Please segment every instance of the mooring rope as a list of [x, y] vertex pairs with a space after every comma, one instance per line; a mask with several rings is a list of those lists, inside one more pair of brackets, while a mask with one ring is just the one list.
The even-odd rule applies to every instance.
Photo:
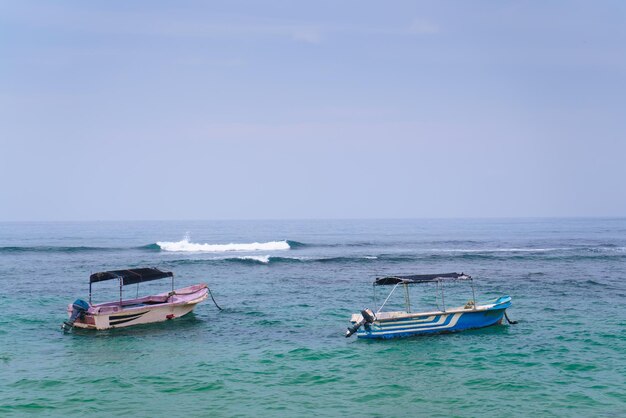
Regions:
[[509, 324], [517, 324], [518, 322], [519, 321], [514, 321], [510, 320], [510, 319], [507, 314], [505, 310], [504, 315], [506, 319]]
[[215, 300], [209, 287], [207, 286], [208, 291], [215, 305], [219, 310], [223, 310], [217, 303]]

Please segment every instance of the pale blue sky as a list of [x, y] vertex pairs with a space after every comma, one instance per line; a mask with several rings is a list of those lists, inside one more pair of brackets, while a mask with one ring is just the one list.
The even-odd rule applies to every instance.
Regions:
[[35, 220], [480, 217], [551, 216], [626, 216], [626, 2], [557, 1], [535, 2], [225, 1], [221, 2], [97, 1], [0, 1], [0, 220]]

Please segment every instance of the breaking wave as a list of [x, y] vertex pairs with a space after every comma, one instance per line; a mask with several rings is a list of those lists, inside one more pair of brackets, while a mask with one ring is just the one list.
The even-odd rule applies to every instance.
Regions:
[[268, 255], [264, 255], [266, 256], [244, 256], [235, 258], [234, 260], [240, 260], [246, 262], [246, 261], [259, 263], [264, 264], [269, 264], [270, 260], [270, 256]]
[[182, 259], [169, 261], [165, 264], [177, 265], [200, 264], [213, 264], [232, 263], [248, 265], [269, 265], [280, 264], [303, 263], [354, 263], [369, 262], [379, 259], [375, 256], [343, 257], [287, 257], [264, 255], [245, 255], [247, 256], [229, 257], [220, 257], [205, 259]]
[[260, 242], [248, 243], [211, 244], [207, 243], [193, 243], [186, 237], [180, 241], [174, 242], [157, 242], [156, 244], [162, 251], [179, 252], [201, 252], [212, 253], [238, 251], [266, 251], [287, 250], [291, 249], [290, 242], [285, 240], [281, 241], [274, 241], [259, 243]]
[[[610, 244], [570, 246], [517, 247], [513, 245], [509, 247], [473, 248], [403, 248], [393, 244], [387, 248], [384, 244], [368, 250], [368, 254], [324, 255], [316, 254], [308, 255], [307, 249], [341, 246], [358, 247], [370, 245], [365, 243], [331, 244], [306, 243], [290, 240], [244, 243], [213, 244], [209, 243], [195, 243], [186, 237], [176, 242], [158, 242], [137, 247], [56, 246], [0, 246], [0, 254], [13, 255], [40, 253], [70, 254], [129, 251], [208, 254], [215, 254], [214, 258], [202, 260], [190, 260], [204, 262], [230, 262], [254, 264], [292, 263], [307, 262], [328, 263], [339, 262], [368, 262], [374, 260], [382, 260], [394, 262], [411, 261], [440, 261], [493, 259], [502, 260], [566, 260], [585, 259], [594, 260], [626, 258], [626, 246]], [[220, 253], [232, 253], [243, 252], [253, 253], [234, 257], [219, 257]], [[277, 256], [275, 252], [289, 251], [292, 256], [286, 257]], [[271, 254], [263, 255], [267, 251]], [[298, 257], [294, 254], [303, 255]]]

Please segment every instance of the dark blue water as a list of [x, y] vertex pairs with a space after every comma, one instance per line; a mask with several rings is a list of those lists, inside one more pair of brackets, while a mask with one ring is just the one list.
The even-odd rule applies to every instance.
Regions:
[[[292, 221], [28, 223], [0, 223], [0, 343], [0, 415], [22, 415], [28, 412], [51, 416], [96, 415], [185, 416], [332, 415], [352, 416], [479, 415], [615, 415], [626, 411], [626, 219], [516, 219], [504, 220]], [[507, 294], [514, 298], [510, 316], [520, 323], [454, 334], [378, 342], [343, 338], [350, 314], [366, 306], [373, 307], [371, 282], [379, 275], [448, 272], [466, 272], [476, 278], [479, 301]], [[175, 271], [178, 286], [207, 282], [224, 311], [218, 311], [209, 300], [198, 307], [193, 315], [166, 323], [100, 332], [61, 333], [67, 303], [87, 295], [90, 272], [140, 266], [152, 266]], [[413, 294], [414, 309], [431, 309], [435, 290], [426, 287]], [[152, 283], [125, 289], [126, 297], [166, 290], [168, 284]], [[117, 298], [117, 287], [99, 282], [95, 288], [95, 301]], [[450, 289], [449, 303], [465, 303], [472, 293], [462, 286]]]

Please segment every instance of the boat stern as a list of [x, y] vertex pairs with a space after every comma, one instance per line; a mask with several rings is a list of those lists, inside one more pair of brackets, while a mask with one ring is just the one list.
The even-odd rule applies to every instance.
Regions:
[[78, 299], [71, 304], [68, 304], [67, 310], [68, 320], [63, 322], [61, 326], [64, 330], [69, 330], [74, 327], [85, 328], [91, 328], [96, 329], [96, 316], [92, 305], [82, 299]]

